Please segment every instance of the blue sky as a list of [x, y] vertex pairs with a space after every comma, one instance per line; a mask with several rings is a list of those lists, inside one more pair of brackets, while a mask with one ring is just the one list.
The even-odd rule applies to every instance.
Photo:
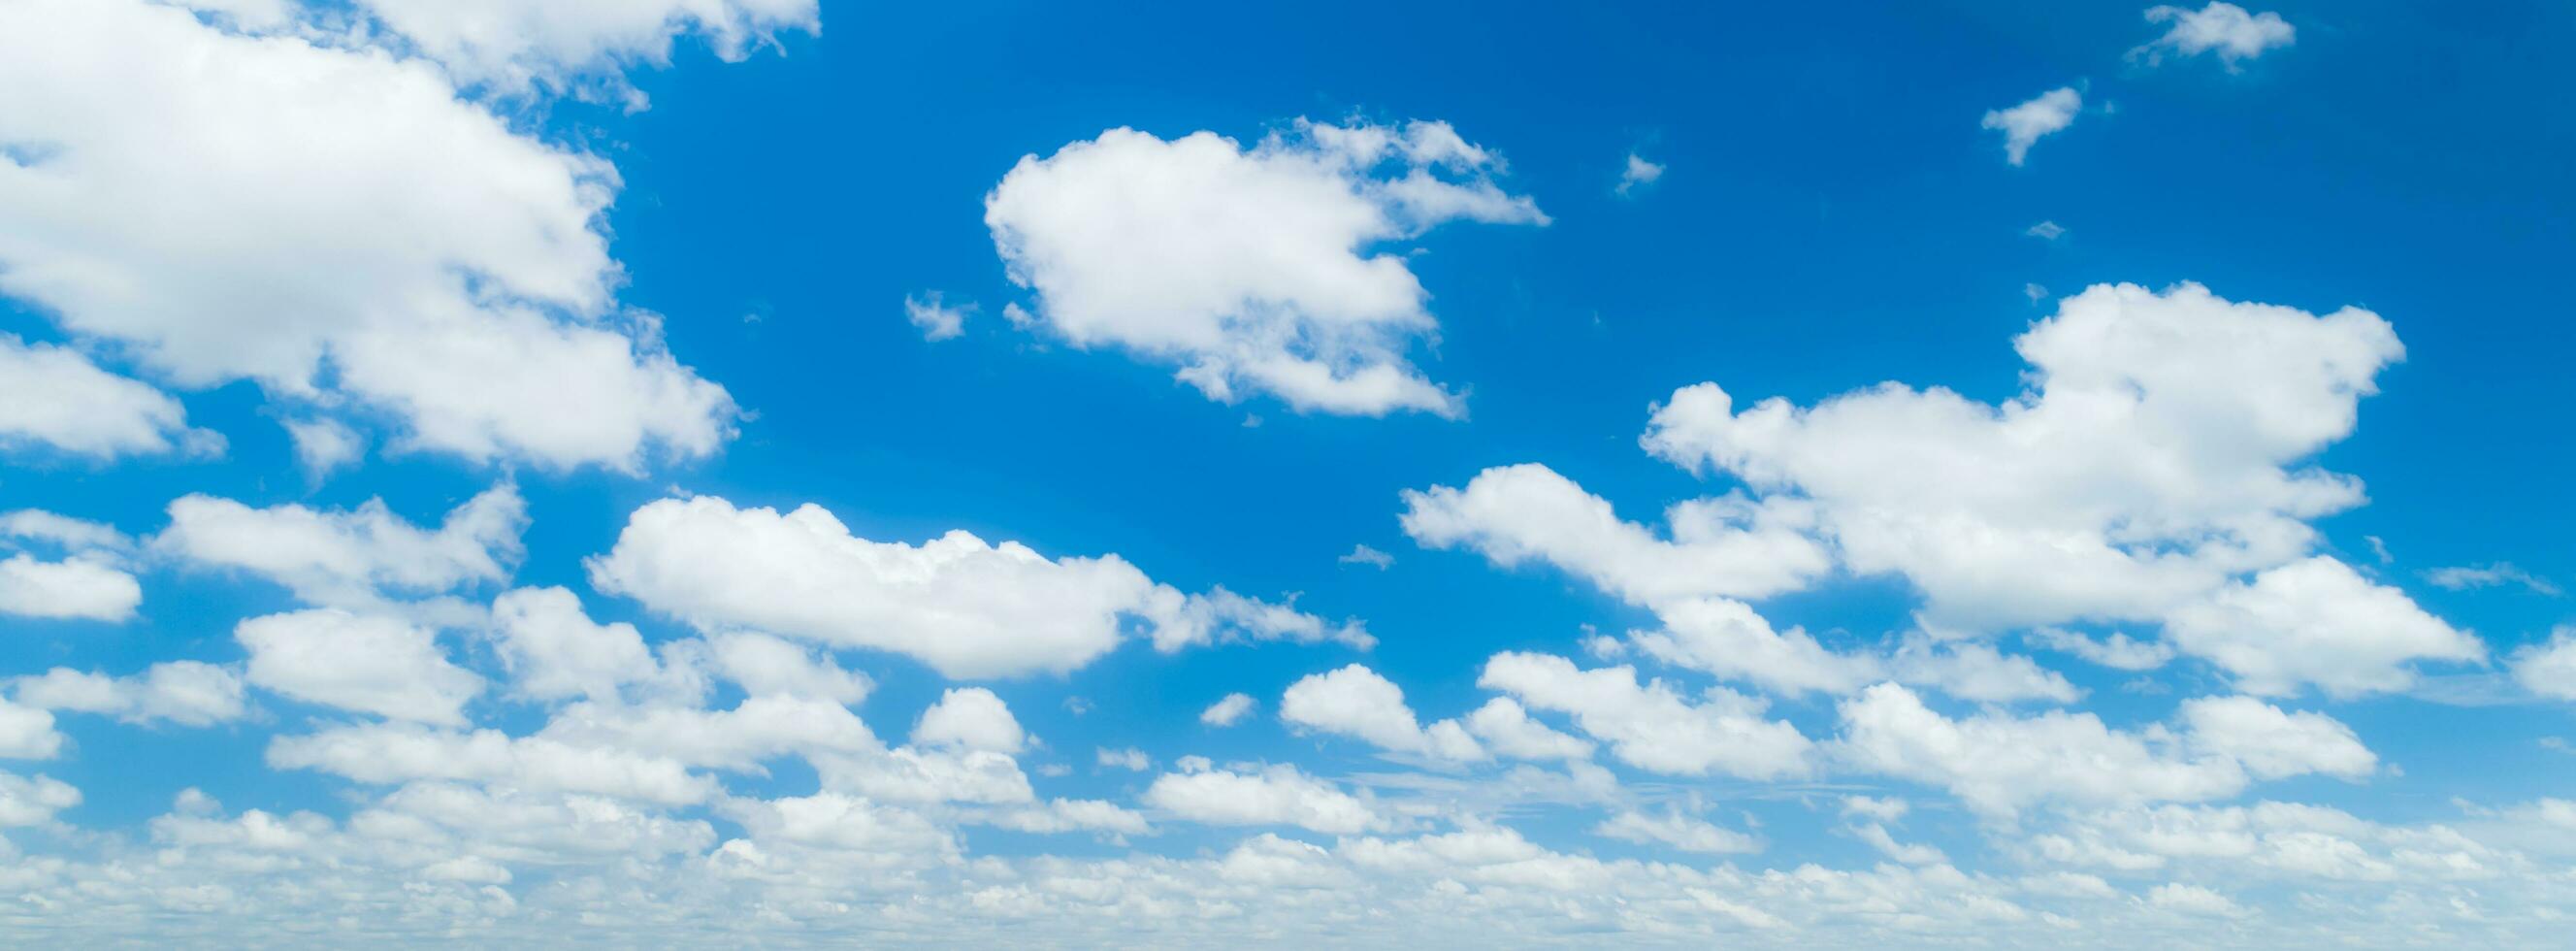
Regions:
[[7, 930], [27, 941], [612, 943], [1604, 941], [1772, 946], [2539, 945], [2576, 900], [2576, 643], [2557, 279], [2571, 250], [2565, 11], [2538, 4], [1868, 4], [1715, 8], [1311, 4], [1270, 10], [967, 3], [895, 10], [791, 0], [540, 2], [27, 0], [0, 4], [0, 814]]

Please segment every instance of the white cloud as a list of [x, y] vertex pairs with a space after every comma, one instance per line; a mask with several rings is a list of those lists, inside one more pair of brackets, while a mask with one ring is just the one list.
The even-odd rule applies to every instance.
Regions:
[[55, 717], [46, 710], [35, 706], [8, 701], [0, 701], [0, 759], [51, 759], [59, 753], [67, 739], [55, 729]]
[[2526, 646], [2512, 654], [2510, 667], [2514, 679], [2533, 694], [2553, 699], [2576, 701], [2576, 626], [2562, 626], [2555, 629], [2547, 641]]
[[2157, 668], [2171, 660], [2174, 655], [2172, 646], [2163, 642], [2135, 640], [2117, 631], [2102, 639], [2095, 639], [2079, 633], [2057, 628], [2038, 628], [2025, 635], [2030, 640], [2047, 648], [2072, 654], [2090, 663], [2121, 670], [2140, 671]]
[[1672, 540], [1659, 539], [1644, 527], [1618, 519], [1609, 503], [1543, 465], [1527, 464], [1486, 469], [1461, 490], [1443, 486], [1403, 493], [1402, 527], [1418, 543], [1432, 547], [1473, 549], [1503, 568], [1538, 559], [1561, 567], [1630, 602], [1649, 606], [1696, 595], [1756, 597], [1794, 590], [1830, 569], [1830, 555], [1802, 532], [1813, 523], [1810, 508], [1791, 499], [1757, 503], [1738, 497], [1694, 500], [1675, 505], [1666, 514]]
[[538, 84], [558, 85], [585, 73], [611, 71], [630, 62], [667, 65], [675, 36], [703, 35], [722, 59], [738, 62], [754, 47], [774, 43], [776, 34], [791, 31], [817, 32], [820, 26], [816, 0], [618, 0], [572, 4], [534, 0], [356, 0], [390, 30], [402, 34], [421, 54], [436, 60], [464, 82], [491, 85], [504, 91], [524, 91]]
[[1406, 359], [1411, 344], [1436, 332], [1425, 290], [1398, 254], [1373, 250], [1451, 220], [1544, 224], [1547, 219], [1530, 199], [1506, 194], [1493, 182], [1501, 161], [1437, 122], [1340, 127], [1301, 120], [1248, 149], [1207, 131], [1168, 141], [1123, 127], [1018, 163], [987, 197], [985, 220], [1013, 280], [1038, 293], [1037, 319], [1075, 346], [1114, 345], [1181, 368], [1176, 376], [1218, 401], [1233, 402], [1250, 389], [1272, 393], [1301, 411], [1377, 416], [1404, 409], [1456, 416], [1464, 411], [1461, 397], [1424, 378]]
[[39, 825], [52, 821], [57, 813], [81, 804], [83, 797], [76, 788], [47, 776], [23, 777], [13, 773], [0, 772], [0, 827], [19, 827]]
[[1392, 752], [1459, 761], [1484, 759], [1486, 753], [1457, 721], [1442, 721], [1425, 729], [1405, 701], [1401, 689], [1368, 667], [1355, 663], [1333, 671], [1302, 678], [1286, 689], [1279, 706], [1282, 721], [1328, 733], [1357, 737]]
[[0, 536], [38, 541], [60, 546], [66, 550], [89, 550], [123, 554], [133, 548], [133, 540], [110, 525], [70, 517], [42, 510], [21, 509], [0, 514]]
[[1026, 733], [1001, 699], [989, 690], [980, 687], [946, 689], [938, 702], [924, 712], [912, 733], [912, 742], [922, 745], [950, 744], [966, 749], [1011, 754], [1019, 752], [1027, 742]]
[[1363, 544], [1356, 544], [1352, 551], [1338, 558], [1337, 563], [1345, 565], [1361, 564], [1384, 570], [1391, 567], [1394, 562], [1392, 555]]
[[1683, 388], [1657, 409], [1643, 443], [1655, 454], [1689, 468], [1706, 466], [1736, 476], [1759, 492], [1809, 501], [1842, 563], [1860, 574], [1899, 574], [1923, 592], [1925, 622], [1941, 629], [1990, 630], [2082, 620], [2155, 619], [2217, 591], [2234, 575], [2284, 565], [2304, 555], [2316, 538], [2306, 520], [2360, 503], [2357, 481], [2297, 464], [2354, 429], [2358, 399], [2374, 391], [2373, 376], [2404, 351], [2378, 315], [2349, 308], [2320, 317], [2284, 307], [2228, 302], [2191, 283], [2160, 293], [2129, 285], [2100, 285], [2059, 301], [2058, 311], [2018, 338], [2016, 348], [2031, 366], [2026, 392], [1997, 406], [1973, 402], [1951, 391], [1884, 384], [1801, 408], [1775, 398], [1736, 413], [1732, 397], [1712, 383]]
[[170, 526], [151, 541], [156, 550], [210, 567], [238, 569], [275, 581], [308, 603], [338, 607], [378, 603], [382, 592], [439, 593], [473, 583], [505, 579], [521, 551], [519, 537], [527, 522], [525, 503], [512, 484], [502, 483], [454, 508], [436, 531], [413, 526], [375, 498], [348, 511], [322, 511], [295, 504], [256, 509], [231, 500], [201, 495], [188, 495], [169, 504]]
[[44, 675], [14, 678], [10, 683], [11, 697], [19, 704], [34, 708], [108, 715], [128, 723], [147, 724], [159, 720], [185, 726], [204, 726], [241, 719], [245, 714], [243, 680], [231, 670], [202, 662], [181, 660], [154, 664], [141, 674], [122, 678], [55, 667]]
[[1097, 749], [1097, 761], [1100, 766], [1111, 767], [1138, 772], [1143, 772], [1152, 768], [1153, 759], [1140, 749], [1132, 748], [1112, 749], [1103, 747]]
[[1908, 865], [1925, 866], [1947, 863], [1947, 856], [1938, 849], [1920, 844], [1899, 842], [1882, 823], [1859, 823], [1848, 827], [1853, 835], [1891, 859]]
[[1154, 582], [1116, 555], [1049, 559], [1014, 541], [993, 545], [959, 530], [919, 545], [858, 538], [828, 512], [810, 504], [785, 514], [766, 508], [739, 509], [720, 497], [654, 501], [634, 511], [613, 550], [588, 562], [593, 585], [603, 592], [626, 595], [706, 630], [752, 628], [844, 647], [862, 647], [910, 655], [951, 677], [991, 677], [1076, 669], [1118, 645], [1126, 617], [1145, 620], [1159, 649], [1230, 639], [1368, 642], [1357, 625], [1330, 626], [1308, 615], [1225, 592], [1189, 596]]
[[2256, 779], [2271, 779], [2312, 773], [2348, 777], [2367, 776], [2376, 769], [2377, 761], [2349, 727], [2325, 715], [2309, 712], [2287, 712], [2251, 697], [2201, 697], [2182, 704], [2179, 720], [2186, 727], [2191, 746], [2240, 763]]
[[1386, 824], [1369, 803], [1283, 763], [1257, 772], [1242, 773], [1218, 770], [1189, 773], [1168, 773], [1158, 777], [1143, 795], [1144, 804], [1187, 820], [1210, 825], [1289, 825], [1329, 834], [1352, 834], [1380, 828]]
[[865, 674], [840, 668], [829, 656], [819, 655], [811, 648], [764, 634], [737, 632], [707, 636], [702, 642], [707, 666], [752, 696], [780, 696], [819, 699], [845, 705], [860, 703], [873, 689], [873, 683]]
[[452, 734], [411, 724], [384, 723], [334, 728], [303, 736], [281, 736], [270, 742], [265, 761], [275, 769], [317, 769], [368, 784], [396, 784], [427, 780], [487, 782], [518, 789], [603, 795], [673, 805], [701, 803], [717, 788], [709, 778], [691, 774], [676, 760], [619, 750], [573, 744], [542, 737], [511, 738], [494, 729]]
[[1626, 157], [1619, 180], [1613, 192], [1620, 197], [1629, 197], [1641, 188], [1659, 181], [1665, 171], [1665, 166], [1647, 160], [1633, 152]]
[[117, 622], [131, 618], [141, 601], [141, 586], [133, 575], [88, 556], [77, 555], [58, 561], [42, 561], [21, 552], [0, 560], [0, 613], [50, 619], [78, 619]]
[[616, 700], [620, 686], [650, 679], [660, 672], [638, 631], [630, 624], [595, 624], [583, 611], [578, 597], [567, 588], [521, 588], [500, 596], [493, 604], [496, 652], [512, 676], [514, 692], [529, 698], [548, 701], [582, 696], [595, 700]]
[[2052, 220], [2044, 220], [2026, 229], [2025, 235], [2050, 241], [2054, 241], [2066, 234], [2066, 229]]
[[1755, 503], [1739, 495], [1682, 502], [1667, 513], [1676, 541], [1668, 542], [1616, 517], [1607, 503], [1541, 465], [1488, 468], [1462, 490], [1441, 487], [1405, 494], [1404, 528], [1424, 545], [1471, 547], [1503, 567], [1539, 558], [1582, 576], [1606, 592], [1654, 611], [1664, 628], [1630, 633], [1629, 643], [1660, 661], [1792, 695], [1812, 691], [1843, 693], [1886, 677], [1933, 685], [1971, 699], [2073, 699], [2076, 693], [2063, 679], [2019, 657], [2008, 658], [1973, 644], [1934, 645], [1913, 637], [1892, 654], [1840, 653], [1824, 647], [1802, 629], [1777, 630], [1749, 605], [1715, 593], [1761, 596], [1800, 588], [1831, 569], [1831, 552], [1810, 535], [1816, 527], [1811, 505], [1783, 495]]
[[1565, 658], [1548, 655], [1506, 652], [1491, 657], [1479, 679], [1479, 686], [1511, 694], [1529, 707], [1568, 713], [1582, 731], [1609, 744], [1613, 756], [1632, 765], [1659, 773], [1699, 776], [1715, 773], [1749, 779], [1780, 779], [1806, 775], [1811, 743], [1788, 722], [1763, 720], [1759, 702], [1721, 689], [1708, 690], [1703, 704], [1692, 705], [1659, 680], [1639, 685], [1634, 669], [1626, 666], [1581, 670]]
[[1204, 710], [1199, 717], [1201, 724], [1214, 727], [1229, 727], [1243, 720], [1255, 707], [1257, 702], [1245, 693], [1230, 693]]
[[1496, 697], [1463, 718], [1467, 730], [1500, 755], [1516, 758], [1538, 760], [1551, 759], [1588, 760], [1594, 744], [1558, 731], [1530, 717], [1525, 708], [1510, 698]]
[[1814, 536], [1818, 527], [1812, 504], [1782, 493], [1756, 502], [1741, 495], [1684, 501], [1667, 511], [1673, 541], [1660, 540], [1641, 526], [1619, 520], [1608, 503], [1542, 465], [1528, 464], [1484, 470], [1463, 490], [1441, 487], [1404, 494], [1403, 528], [1425, 546], [1472, 548], [1504, 568], [1536, 558], [1583, 577], [1603, 591], [1654, 611], [1664, 628], [1630, 633], [1630, 643], [1660, 661], [1792, 695], [1812, 691], [1843, 693], [1886, 677], [1933, 685], [1974, 700], [2075, 699], [2073, 687], [2024, 658], [2006, 658], [1980, 645], [1920, 643], [1917, 637], [1890, 654], [1840, 653], [1824, 647], [1802, 629], [1777, 630], [1747, 603], [1716, 595], [1759, 597], [1802, 588], [1832, 570], [1832, 552]]
[[2167, 624], [2167, 637], [2184, 652], [2204, 657], [2234, 675], [2241, 690], [2268, 695], [2289, 694], [2310, 683], [2337, 697], [2404, 689], [2414, 683], [2414, 674], [2403, 665], [2414, 660], [2473, 662], [2486, 656], [2481, 642], [2428, 614], [2397, 589], [2372, 583], [2338, 560], [2317, 556], [2262, 572], [2249, 584], [2230, 585], [2203, 601], [2173, 611]]
[[912, 856], [942, 857], [956, 853], [957, 845], [949, 833], [916, 812], [838, 793], [825, 792], [810, 796], [788, 797], [773, 800], [729, 799], [723, 803], [723, 813], [745, 826], [756, 840], [866, 852], [889, 857]]
[[1020, 831], [1041, 834], [1053, 834], [1074, 831], [1089, 831], [1121, 835], [1147, 834], [1154, 830], [1141, 814], [1103, 800], [1071, 800], [1057, 799], [1040, 806], [1019, 808], [991, 816], [988, 820], [991, 824]]
[[[175, 399], [146, 384], [102, 370], [84, 356], [66, 347], [27, 343], [14, 334], [0, 333], [0, 449], [41, 446], [67, 453], [104, 459], [124, 455], [167, 453], [175, 450], [218, 451], [224, 443], [220, 435], [187, 427], [184, 410]], [[0, 290], [7, 289], [7, 276], [0, 273]], [[5, 201], [5, 186], [0, 186], [0, 201]]]
[[1822, 646], [1801, 629], [1777, 632], [1766, 619], [1741, 602], [1720, 598], [1696, 598], [1664, 604], [1656, 613], [1665, 626], [1661, 630], [1632, 632], [1630, 642], [1644, 653], [1666, 663], [1730, 678], [1749, 680], [1772, 690], [1789, 694], [1817, 691], [1844, 693], [1885, 675], [1884, 665], [1874, 658], [1836, 653]]
[[445, 725], [463, 724], [462, 706], [483, 690], [482, 678], [449, 662], [432, 632], [392, 618], [358, 615], [333, 607], [264, 616], [241, 621], [234, 634], [249, 654], [247, 677], [249, 683], [299, 700], [392, 718]]
[[1839, 705], [1845, 733], [1833, 743], [1838, 756], [1857, 768], [1943, 787], [1972, 809], [1991, 816], [2010, 816], [2023, 807], [2043, 802], [2103, 805], [2205, 800], [2237, 794], [2252, 780], [2316, 773], [2354, 778], [2370, 774], [2376, 759], [2342, 724], [2315, 713], [2290, 714], [2248, 698], [2201, 699], [2184, 704], [2180, 732], [2158, 725], [2139, 732], [2113, 731], [2092, 714], [2049, 711], [2025, 718], [1994, 711], [1954, 720], [1926, 707], [1915, 694], [1896, 684], [1880, 684]]
[[2513, 584], [2538, 594], [2553, 596], [2563, 593], [2557, 585], [2506, 562], [2497, 562], [2479, 566], [2456, 566], [2431, 569], [2423, 573], [2426, 581], [2447, 590], [2471, 590]]
[[[680, 366], [660, 346], [652, 317], [618, 312], [612, 290], [622, 278], [598, 226], [618, 181], [607, 162], [525, 137], [484, 107], [461, 99], [440, 67], [365, 47], [352, 37], [245, 36], [202, 22], [185, 9], [131, 0], [40, 0], [0, 10], [0, 122], [14, 141], [44, 146], [0, 178], [0, 291], [39, 306], [77, 338], [112, 343], [166, 382], [193, 389], [249, 379], [279, 401], [338, 406], [392, 418], [402, 430], [396, 446], [486, 460], [524, 458], [553, 469], [592, 464], [633, 471], [652, 448], [687, 458], [711, 453], [728, 437], [734, 410], [723, 390]], [[176, 414], [160, 413], [156, 427], [177, 427]]]
[[2213, 1], [2197, 11], [2163, 4], [2144, 11], [2149, 23], [2173, 23], [2168, 33], [2132, 51], [2131, 56], [2156, 64], [2167, 51], [2186, 58], [2215, 50], [2229, 71], [2236, 71], [2243, 61], [2256, 58], [2269, 49], [2289, 47], [2295, 43], [2296, 29], [2275, 12], [2253, 14], [2235, 4]]
[[1981, 123], [1982, 128], [2001, 131], [2005, 138], [2005, 149], [2009, 164], [2021, 167], [2031, 146], [2041, 138], [2070, 127], [2081, 107], [2081, 94], [2071, 87], [2060, 87], [2011, 108], [1986, 112]]
[[926, 340], [937, 341], [952, 339], [962, 335], [964, 322], [976, 309], [973, 304], [951, 306], [943, 302], [943, 294], [933, 291], [918, 296], [907, 295], [904, 301], [904, 309], [907, 319], [922, 332]]
[[533, 739], [558, 742], [574, 748], [606, 750], [697, 766], [738, 771], [755, 771], [765, 762], [794, 754], [816, 760], [817, 769], [824, 769], [823, 757], [873, 759], [885, 752], [879, 739], [844, 705], [818, 698], [776, 695], [749, 696], [731, 710], [712, 710], [676, 705], [629, 706], [578, 702], [559, 711]]
[[1682, 851], [1707, 854], [1746, 854], [1762, 851], [1762, 841], [1750, 835], [1718, 826], [1673, 810], [1656, 816], [1633, 811], [1622, 811], [1594, 827], [1595, 834], [1642, 844], [1663, 844]]
[[289, 433], [296, 456], [309, 481], [318, 484], [334, 471], [359, 462], [367, 450], [366, 438], [343, 422], [324, 416], [310, 419], [288, 420], [283, 423]]
[[2243, 917], [2246, 913], [2225, 896], [2203, 887], [2182, 883], [2165, 883], [2150, 890], [2149, 901], [2155, 907], [2192, 915], [2218, 917]]

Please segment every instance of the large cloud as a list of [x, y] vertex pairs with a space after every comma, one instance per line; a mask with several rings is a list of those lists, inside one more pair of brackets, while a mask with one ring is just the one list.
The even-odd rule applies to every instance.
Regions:
[[1302, 120], [1248, 148], [1207, 131], [1168, 141], [1123, 127], [1064, 147], [1050, 157], [1025, 156], [987, 196], [985, 219], [1014, 280], [1038, 293], [1037, 319], [1076, 346], [1114, 345], [1181, 367], [1178, 376], [1215, 399], [1232, 402], [1251, 390], [1272, 393], [1300, 410], [1373, 416], [1408, 409], [1458, 416], [1463, 400], [1415, 371], [1405, 353], [1437, 328], [1424, 289], [1399, 255], [1374, 250], [1449, 220], [1544, 224], [1547, 220], [1530, 199], [1506, 194], [1492, 181], [1502, 163], [1440, 122], [1336, 127]]
[[1156, 647], [1168, 651], [1217, 639], [1333, 640], [1364, 647], [1374, 641], [1355, 624], [1329, 625], [1316, 618], [1220, 590], [1190, 596], [1158, 584], [1118, 556], [1048, 558], [1017, 542], [993, 544], [960, 530], [918, 545], [862, 539], [822, 508], [808, 504], [784, 515], [769, 508], [738, 508], [722, 498], [703, 497], [656, 501], [635, 510], [612, 551], [590, 561], [590, 575], [599, 590], [635, 597], [654, 609], [705, 629], [754, 628], [844, 647], [863, 647], [909, 655], [953, 677], [990, 677], [1073, 670], [1117, 646], [1131, 617], [1149, 625]]
[[[1925, 622], [1939, 629], [1977, 631], [2081, 621], [2172, 621], [2180, 648], [2209, 657], [2268, 693], [2310, 681], [2341, 692], [2404, 686], [2403, 661], [2474, 659], [2475, 645], [2418, 611], [2400, 591], [2367, 584], [2337, 562], [2307, 559], [2317, 537], [2309, 520], [2354, 506], [2364, 498], [2358, 480], [2305, 465], [2322, 448], [2350, 434], [2378, 372], [2405, 352], [2386, 321], [2353, 307], [2320, 316], [2285, 307], [2228, 301], [2188, 282], [2159, 293], [2132, 285], [2100, 285], [2068, 298], [2015, 342], [2030, 367], [2026, 392], [1996, 405], [1889, 382], [1801, 408], [1776, 398], [1742, 409], [1715, 383], [1685, 387], [1655, 411], [1643, 445], [1676, 464], [1732, 474], [1767, 500], [1783, 496], [1809, 502], [1842, 563], [1861, 573], [1900, 575], [1923, 593]], [[2328, 612], [2328, 599], [2294, 597], [2327, 584], [2359, 599]], [[2320, 650], [2350, 655], [2334, 662], [2313, 655]]]
[[[179, 8], [130, 0], [32, 0], [0, 7], [0, 207], [0, 291], [36, 304], [77, 337], [115, 344], [169, 383], [195, 389], [248, 378], [277, 398], [386, 417], [400, 430], [397, 445], [484, 460], [521, 457], [554, 468], [592, 464], [632, 470], [656, 447], [678, 457], [712, 453], [729, 434], [733, 410], [724, 391], [677, 364], [659, 345], [653, 317], [620, 313], [612, 294], [621, 277], [598, 224], [618, 181], [607, 162], [533, 139], [458, 93], [439, 66], [364, 47], [320, 45], [291, 34], [253, 36], [227, 32]], [[177, 427], [175, 411], [147, 407], [153, 432]], [[462, 22], [464, 10], [419, 17]]]

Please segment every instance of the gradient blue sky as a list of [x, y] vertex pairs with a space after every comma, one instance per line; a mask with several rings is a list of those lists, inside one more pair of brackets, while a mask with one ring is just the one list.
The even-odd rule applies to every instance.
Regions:
[[[2, 934], [63, 943], [1020, 942], [1135, 944], [1601, 941], [1812, 946], [2546, 945], [2576, 905], [2576, 641], [2562, 281], [2571, 252], [2569, 11], [2546, 4], [1841, 3], [1801, 5], [1305, 4], [1272, 8], [627, 0], [580, 13], [534, 1], [1, 2], [0, 508], [86, 521], [0, 515]], [[1968, 416], [1839, 429], [1822, 418], [1675, 448], [1654, 438], [1700, 383], [1800, 407], [1973, 406]], [[2070, 326], [2057, 381], [2104, 367], [2115, 412], [1988, 442], [1996, 406], [2051, 386], [2015, 348]], [[1309, 360], [1340, 381], [1375, 366], [1443, 389], [1450, 411], [1304, 398], [1245, 369], [1263, 358]], [[1353, 271], [1292, 267], [1319, 259], [1408, 273], [1424, 294], [1344, 325]], [[2081, 104], [2011, 162], [1998, 114], [2062, 88]], [[1211, 395], [1145, 338], [1199, 328], [1233, 389]], [[1178, 142], [1201, 131], [1199, 158], [1323, 189], [1300, 202], [1187, 169]], [[1501, 697], [1578, 756], [1541, 755], [1470, 714]], [[1655, 651], [1715, 603], [1766, 625], [1709, 633], [1696, 663]], [[436, 537], [450, 510], [495, 489], [524, 513]], [[841, 523], [809, 549], [765, 516], [812, 504]], [[934, 559], [916, 547], [954, 531], [1031, 553]], [[1666, 512], [1704, 498], [1783, 512], [1779, 526]], [[1812, 637], [1826, 674], [1802, 688], [1767, 649]], [[2348, 479], [2339, 502], [2283, 503], [2276, 481]], [[2119, 633], [2146, 659], [2111, 667], [2065, 646]], [[503, 609], [554, 587], [579, 607], [539, 624]], [[1389, 135], [1393, 149], [1352, 160], [1332, 130]], [[906, 318], [934, 299], [963, 318], [953, 337]], [[1321, 206], [1382, 219], [1376, 228], [1295, 223]], [[769, 678], [714, 656], [757, 640]], [[1254, 705], [1229, 726], [1200, 715], [1232, 692]], [[1178, 617], [1203, 621], [1201, 643], [1161, 650]], [[1405, 205], [1405, 175], [1461, 207]], [[1505, 656], [1565, 665], [1514, 680]]]

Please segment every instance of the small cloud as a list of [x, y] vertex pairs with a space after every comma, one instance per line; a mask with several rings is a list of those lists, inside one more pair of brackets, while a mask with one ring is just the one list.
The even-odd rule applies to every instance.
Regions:
[[2072, 87], [2060, 87], [2011, 108], [1986, 112], [1980, 127], [2004, 132], [2008, 164], [2022, 166], [2031, 146], [2041, 138], [2070, 127], [2082, 105], [2082, 95]]
[[2212, 2], [2197, 12], [2174, 6], [2156, 6], [2144, 12], [2149, 23], [2173, 23], [2169, 31], [2160, 38], [2129, 51], [2129, 58], [2159, 65], [2167, 51], [2186, 58], [2215, 50], [2228, 72], [2238, 72], [2242, 61], [2254, 59], [2270, 49], [2294, 45], [2296, 29], [2273, 11], [2255, 14], [2229, 2]]
[[2035, 305], [2048, 297], [2048, 290], [2043, 286], [2036, 283], [2026, 283], [2024, 289], [2025, 296]]
[[1137, 748], [1116, 749], [1100, 748], [1096, 751], [1100, 766], [1143, 772], [1151, 769], [1153, 760], [1147, 755]]
[[363, 436], [341, 421], [326, 417], [317, 417], [306, 420], [284, 420], [283, 424], [289, 433], [296, 456], [310, 483], [318, 486], [334, 471], [360, 461], [367, 451], [367, 443]]
[[2024, 235], [2054, 241], [2066, 234], [2066, 229], [2051, 220], [2045, 220], [2027, 228]]
[[1214, 727], [1228, 727], [1240, 722], [1251, 713], [1255, 706], [1254, 698], [1242, 693], [1231, 693], [1204, 710], [1200, 717], [1201, 723]]
[[1628, 156], [1619, 181], [1613, 191], [1620, 197], [1630, 197], [1638, 189], [1658, 181], [1665, 171], [1665, 166], [1646, 160], [1632, 151]]
[[2556, 736], [2543, 736], [2537, 742], [2542, 748], [2562, 753], [2576, 753], [2576, 746], [2572, 746], [2566, 739]]
[[921, 329], [926, 340], [938, 341], [961, 336], [965, 319], [978, 309], [973, 303], [954, 306], [944, 304], [942, 292], [930, 291], [918, 296], [907, 295], [904, 302], [905, 313], [912, 324]]
[[2556, 596], [2563, 592], [2553, 583], [2530, 574], [2505, 561], [2479, 566], [2464, 566], [2436, 568], [2423, 572], [2424, 578], [2435, 586], [2454, 591], [2481, 589], [2506, 585], [2518, 585], [2538, 594]]
[[1093, 709], [1093, 705], [1085, 699], [1079, 696], [1069, 696], [1063, 702], [1064, 708], [1073, 715], [1078, 716], [1086, 714]]
[[1338, 563], [1343, 565], [1364, 564], [1383, 570], [1389, 568], [1395, 562], [1392, 555], [1363, 544], [1358, 544], [1348, 553], [1339, 557]]
[[2373, 535], [2364, 538], [2379, 562], [2384, 565], [2392, 562], [2393, 558], [2388, 547], [2380, 537]]

